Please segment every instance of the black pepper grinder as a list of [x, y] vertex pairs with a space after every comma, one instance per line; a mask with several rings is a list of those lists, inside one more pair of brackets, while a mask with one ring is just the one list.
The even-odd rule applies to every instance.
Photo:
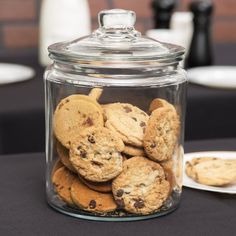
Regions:
[[169, 28], [170, 26], [170, 22], [171, 16], [176, 5], [176, 1], [174, 0], [154, 0], [152, 3], [152, 7], [154, 15], [154, 27], [159, 29], [162, 28]]
[[212, 55], [211, 29], [211, 18], [213, 10], [213, 5], [212, 1], [203, 0], [201, 1], [193, 1], [190, 5], [190, 9], [194, 15], [193, 22], [194, 28], [193, 35], [191, 43], [189, 56], [188, 58], [187, 67], [194, 67], [211, 65], [213, 60]]

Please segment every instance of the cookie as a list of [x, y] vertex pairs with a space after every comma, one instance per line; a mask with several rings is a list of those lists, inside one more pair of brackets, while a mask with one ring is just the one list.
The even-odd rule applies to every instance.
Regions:
[[151, 115], [146, 128], [144, 136], [144, 148], [149, 158], [155, 161], [162, 161], [167, 160], [171, 158], [178, 140], [179, 131], [180, 127], [180, 123], [179, 118], [176, 112], [171, 109], [163, 107], [158, 109], [154, 110]]
[[191, 161], [187, 161], [186, 164], [185, 171], [187, 175], [191, 178], [195, 179], [195, 175], [196, 175], [194, 168], [194, 166], [200, 163], [207, 161], [217, 160], [219, 158], [213, 157], [201, 157], [197, 158], [193, 158]]
[[175, 152], [174, 151], [173, 160], [175, 160], [174, 166], [175, 168], [175, 177], [176, 185], [179, 189], [180, 188], [182, 187], [183, 179], [183, 161], [184, 153], [184, 149], [182, 145], [180, 145], [175, 148], [177, 148]]
[[174, 165], [173, 160], [168, 160], [166, 161], [160, 162], [159, 164], [163, 167], [165, 174], [166, 180], [169, 182], [170, 186], [170, 190], [169, 194], [171, 194], [172, 191], [176, 184], [176, 181], [174, 171]]
[[122, 172], [123, 158], [121, 154], [124, 148], [124, 145], [121, 139], [115, 135], [112, 131], [104, 127], [96, 128], [92, 127], [86, 129], [79, 134], [71, 143], [70, 156], [70, 160], [72, 164], [81, 176], [88, 180], [95, 182], [105, 182], [111, 180]]
[[[111, 192], [112, 190], [112, 183], [111, 181], [103, 182], [94, 182], [87, 180], [80, 176], [80, 180], [91, 189], [95, 190], [95, 191], [107, 193], [105, 192]], [[127, 160], [127, 159], [124, 155], [123, 153], [122, 157], [123, 155], [123, 162]]]
[[78, 177], [73, 174], [67, 168], [63, 167], [61, 167], [53, 174], [52, 183], [54, 184], [55, 188], [56, 191], [60, 198], [68, 204], [73, 206], [73, 202], [71, 196], [70, 189], [71, 191], [71, 186], [74, 180], [78, 178]]
[[57, 147], [57, 152], [62, 164], [66, 167], [71, 171], [75, 173], [77, 173], [77, 172], [73, 166], [72, 165], [69, 159], [69, 150], [67, 149], [58, 142], [57, 141], [56, 149]]
[[109, 104], [105, 106], [104, 107], [104, 115], [106, 120], [105, 125], [108, 128], [116, 132], [126, 144], [133, 145], [133, 146], [142, 147], [143, 145], [143, 138], [144, 132], [149, 116], [143, 111], [137, 107], [127, 103], [112, 103], [114, 104]]
[[188, 169], [190, 170], [186, 171], [187, 175], [197, 182], [205, 185], [216, 186], [223, 186], [235, 183], [236, 181], [236, 160], [229, 159], [211, 158], [206, 158], [202, 157], [204, 158], [195, 158], [191, 161], [186, 163], [186, 170]]
[[124, 153], [130, 156], [144, 156], [145, 154], [144, 150], [145, 149], [136, 147], [129, 145], [125, 145], [125, 147], [123, 151], [123, 153]]
[[112, 189], [113, 195], [118, 205], [122, 208], [131, 213], [141, 214], [146, 215], [158, 211], [164, 203], [168, 196], [170, 188], [169, 182], [165, 178], [165, 174], [163, 168], [159, 164], [148, 159], [144, 157], [133, 157], [124, 162], [123, 172], [119, 176], [113, 180], [112, 185]]
[[101, 106], [93, 99], [88, 96], [82, 95], [72, 95], [65, 98], [58, 104], [54, 113], [53, 122], [54, 133], [57, 138], [65, 147], [69, 149], [71, 140], [74, 137], [85, 128], [92, 126], [98, 127], [99, 126], [103, 126], [104, 123], [103, 119], [103, 115]]
[[112, 188], [112, 186], [111, 188], [112, 184], [111, 181], [105, 182], [94, 182], [87, 180], [82, 177], [80, 177], [80, 180], [91, 189], [99, 192], [105, 192], [103, 193], [110, 192], [111, 192]]
[[52, 177], [54, 173], [60, 168], [64, 166], [61, 162], [60, 160], [56, 160], [54, 164], [51, 172]]
[[101, 193], [93, 190], [89, 188], [78, 179], [75, 179], [71, 187], [71, 196], [75, 205], [76, 205], [80, 208], [86, 211], [93, 212], [101, 213], [110, 212], [116, 210], [117, 206], [115, 202], [111, 193]]
[[90, 91], [89, 96], [90, 97], [95, 100], [99, 100], [100, 96], [101, 97], [103, 90], [104, 89], [98, 88], [94, 88]]
[[175, 107], [171, 104], [165, 100], [163, 99], [157, 98], [153, 100], [152, 100], [151, 104], [150, 102], [149, 111], [150, 113], [154, 111], [156, 109], [165, 107], [168, 108], [173, 109], [175, 112]]

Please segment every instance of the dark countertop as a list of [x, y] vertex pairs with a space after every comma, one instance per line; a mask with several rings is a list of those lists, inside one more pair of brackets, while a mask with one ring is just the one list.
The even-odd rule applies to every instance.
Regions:
[[[236, 229], [236, 220], [235, 216], [236, 208], [236, 195], [218, 193], [196, 190], [188, 188], [183, 188], [183, 195], [180, 207], [172, 213], [163, 217], [135, 222], [95, 222], [77, 219], [59, 213], [49, 207], [46, 202], [45, 195], [45, 182], [44, 178], [45, 166], [45, 157], [43, 153], [30, 153], [26, 154], [4, 155], [0, 156], [1, 163], [0, 168], [0, 180], [1, 192], [0, 203], [1, 207], [0, 216], [0, 235], [67, 235], [77, 235], [84, 236], [96, 235], [100, 236], [137, 235], [161, 235], [190, 236], [206, 235], [210, 236], [227, 235], [235, 235]], [[236, 139], [231, 139], [211, 140], [187, 142], [185, 148], [187, 152], [197, 151], [222, 150], [232, 150], [236, 151]]]
[[[24, 58], [3, 58], [4, 62], [12, 62], [19, 63], [31, 66], [36, 70], [36, 76], [31, 80], [24, 82], [0, 86], [0, 153], [8, 153], [35, 152], [44, 150], [44, 99], [43, 76], [43, 68], [38, 65], [36, 57], [28, 57]], [[192, 84], [189, 84], [188, 91], [186, 123], [186, 140], [194, 140], [204, 138], [234, 137], [236, 134], [236, 90], [214, 89]], [[236, 53], [236, 44], [215, 45], [215, 63], [222, 65], [236, 65], [235, 55]]]

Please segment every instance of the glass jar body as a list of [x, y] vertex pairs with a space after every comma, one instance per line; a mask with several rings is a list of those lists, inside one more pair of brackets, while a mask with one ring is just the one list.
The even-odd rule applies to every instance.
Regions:
[[[155, 217], [173, 211], [179, 204], [182, 188], [182, 168], [184, 132], [185, 102], [187, 81], [185, 71], [177, 67], [143, 69], [139, 68], [116, 69], [112, 68], [81, 68], [77, 65], [61, 64], [55, 63], [47, 68], [45, 74], [46, 148], [46, 187], [48, 203], [54, 208], [66, 214], [80, 218], [110, 221], [119, 221], [136, 220]], [[88, 140], [82, 140], [86, 137], [86, 132], [93, 132], [96, 142], [92, 140], [89, 145], [85, 144]], [[110, 165], [109, 160], [113, 158], [119, 159], [119, 168], [113, 163], [108, 169], [103, 165]], [[112, 167], [114, 173], [106, 175], [105, 170], [109, 172]], [[102, 112], [97, 117], [93, 117], [94, 112]], [[117, 145], [118, 140], [123, 145]], [[153, 151], [149, 146], [155, 146]], [[115, 151], [115, 156], [110, 153]], [[81, 145], [85, 145], [81, 151]], [[98, 130], [100, 134], [95, 134]]]

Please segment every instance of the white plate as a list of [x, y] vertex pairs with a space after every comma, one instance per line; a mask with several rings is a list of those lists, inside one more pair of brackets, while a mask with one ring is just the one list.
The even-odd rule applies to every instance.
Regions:
[[213, 151], [209, 152], [202, 152], [188, 153], [184, 155], [183, 175], [183, 184], [184, 186], [197, 189], [202, 190], [217, 192], [227, 193], [232, 194], [236, 194], [236, 184], [231, 185], [226, 187], [217, 187], [209, 186], [197, 183], [186, 175], [185, 170], [185, 165], [186, 161], [190, 161], [192, 158], [201, 157], [218, 157], [224, 159], [236, 159], [236, 151]]
[[11, 83], [18, 82], [31, 79], [35, 75], [35, 71], [31, 68], [26, 66], [16, 64], [4, 63], [0, 63], [0, 84], [6, 84]]
[[208, 66], [204, 67], [198, 67], [187, 70], [188, 76], [190, 82], [198, 84], [216, 88], [232, 89], [236, 89], [236, 66]]

